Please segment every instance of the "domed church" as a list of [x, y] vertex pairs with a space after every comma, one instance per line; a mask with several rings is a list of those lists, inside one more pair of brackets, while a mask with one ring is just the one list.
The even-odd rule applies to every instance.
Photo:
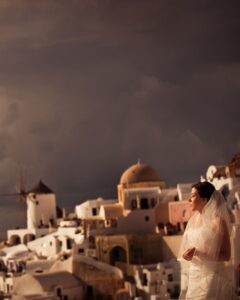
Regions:
[[160, 191], [166, 187], [166, 183], [160, 177], [156, 170], [149, 166], [143, 163], [138, 162], [138, 163], [131, 166], [126, 170], [125, 170], [120, 179], [120, 183], [118, 185], [118, 200], [123, 206], [125, 210], [132, 210], [138, 208], [146, 209], [154, 207], [158, 203], [159, 195]]

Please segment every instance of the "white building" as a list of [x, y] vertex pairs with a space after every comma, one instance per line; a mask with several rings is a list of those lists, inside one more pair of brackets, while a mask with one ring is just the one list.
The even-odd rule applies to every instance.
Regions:
[[178, 295], [180, 283], [178, 279], [180, 277], [176, 278], [176, 271], [169, 263], [169, 265], [162, 263], [158, 263], [158, 264], [138, 266], [136, 269], [135, 278], [136, 286], [138, 293], [142, 299], [150, 300], [151, 299], [169, 299], [173, 297]]
[[55, 271], [57, 272], [52, 272], [29, 274], [23, 275], [16, 280], [13, 288], [12, 295], [12, 299], [35, 299], [38, 297], [46, 297], [43, 299], [49, 299], [50, 296], [52, 300], [53, 299], [74, 300], [83, 300], [83, 284], [75, 276], [70, 273], [66, 271]]
[[83, 244], [84, 240], [84, 239], [83, 235], [81, 235], [77, 234], [76, 241], [73, 236], [63, 233], [62, 234], [60, 230], [56, 232], [37, 239], [28, 243], [27, 245], [30, 250], [35, 252], [35, 253], [41, 257], [53, 257], [59, 254], [68, 254], [72, 253], [74, 245], [78, 242], [81, 246], [81, 241]]
[[29, 251], [26, 245], [21, 244], [19, 245], [18, 245], [10, 247], [6, 247], [0, 250], [0, 259], [6, 266], [7, 264], [8, 259], [13, 259], [26, 258], [31, 255], [29, 255]]
[[227, 198], [228, 197], [231, 190], [239, 189], [240, 187], [240, 153], [234, 156], [229, 164], [223, 165], [210, 165], [207, 170], [205, 178], [214, 185], [217, 190], [221, 190], [226, 197]]
[[95, 220], [102, 219], [101, 216], [99, 219], [99, 215], [101, 206], [118, 203], [116, 199], [106, 200], [102, 198], [98, 198], [96, 199], [88, 200], [81, 204], [76, 206], [75, 209], [76, 214], [78, 218], [82, 220], [87, 219]]

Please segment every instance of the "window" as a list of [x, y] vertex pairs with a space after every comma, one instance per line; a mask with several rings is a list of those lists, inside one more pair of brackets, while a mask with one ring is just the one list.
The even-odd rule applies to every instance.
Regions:
[[150, 218], [148, 217], [150, 216], [145, 216], [145, 221], [148, 222]]
[[89, 297], [93, 296], [93, 287], [89, 285], [87, 285], [87, 296], [89, 296]]
[[67, 239], [66, 241], [67, 249], [72, 249], [72, 240], [71, 239]]
[[141, 198], [140, 201], [140, 205], [141, 209], [148, 209], [149, 208], [148, 199], [149, 198]]
[[79, 248], [78, 251], [79, 254], [84, 253], [84, 249], [83, 248]]
[[56, 291], [57, 296], [60, 297], [62, 296], [62, 293], [61, 288], [57, 288]]
[[50, 217], [49, 222], [51, 225], [52, 227], [54, 224], [54, 220], [55, 219], [51, 218]]
[[97, 215], [97, 208], [92, 208], [92, 215], [95, 216]]
[[171, 281], [169, 282], [173, 281], [173, 274], [168, 274], [168, 281]]
[[143, 274], [142, 282], [143, 286], [147, 286], [148, 280], [147, 279], [147, 275], [148, 274], [144, 273]]

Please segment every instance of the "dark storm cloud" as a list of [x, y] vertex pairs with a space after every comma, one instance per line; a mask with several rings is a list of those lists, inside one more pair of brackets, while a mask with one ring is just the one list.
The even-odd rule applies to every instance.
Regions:
[[10, 103], [7, 108], [7, 109], [4, 116], [3, 114], [2, 125], [4, 126], [8, 126], [15, 122], [18, 119], [19, 115], [18, 108], [18, 104], [16, 103]]
[[0, 74], [1, 94], [1, 133], [9, 138], [2, 141], [2, 158], [0, 172], [2, 178], [1, 189], [10, 189], [14, 185], [16, 164], [20, 162], [27, 166], [29, 183], [34, 184], [37, 179], [41, 178], [60, 194], [70, 192], [80, 195], [69, 199], [71, 203], [98, 196], [112, 197], [116, 195], [116, 186], [123, 171], [139, 159], [155, 167], [163, 178], [170, 184], [187, 181], [197, 180], [210, 164], [227, 163], [240, 148], [239, 132], [240, 60], [240, 44], [239, 40], [240, 26], [239, 16], [240, 2], [212, 1], [148, 1], [20, 1], [1, 1], [0, 6]]
[[8, 135], [7, 137], [5, 133], [0, 132], [0, 141], [1, 139], [0, 146], [0, 160], [3, 160], [6, 156], [6, 144], [8, 140]]

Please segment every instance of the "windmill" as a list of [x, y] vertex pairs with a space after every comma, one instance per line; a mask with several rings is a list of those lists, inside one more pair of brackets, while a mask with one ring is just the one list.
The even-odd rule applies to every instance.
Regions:
[[[42, 194], [54, 193], [40, 180], [37, 185], [31, 188], [27, 187], [26, 180], [27, 176], [26, 175], [26, 169], [22, 164], [18, 164], [17, 167], [16, 177], [15, 192], [14, 191], [9, 193], [0, 193], [0, 199], [3, 198], [17, 198], [18, 202], [25, 205], [24, 206], [24, 210], [26, 210], [26, 220], [31, 219], [35, 213], [36, 209], [33, 209], [34, 213], [30, 212], [32, 207], [34, 203], [38, 202], [40, 202], [35, 199], [36, 195], [33, 194], [35, 194], [44, 193]], [[56, 205], [55, 209], [57, 217], [60, 218], [64, 217], [63, 209]], [[54, 218], [55, 220], [55, 213], [53, 213]], [[31, 217], [27, 215], [30, 213]], [[38, 208], [39, 210], [39, 206], [38, 204]], [[53, 207], [52, 210], [54, 210]], [[43, 213], [40, 214], [43, 215]], [[54, 200], [49, 200], [52, 201]], [[55, 199], [54, 202], [55, 204]]]

